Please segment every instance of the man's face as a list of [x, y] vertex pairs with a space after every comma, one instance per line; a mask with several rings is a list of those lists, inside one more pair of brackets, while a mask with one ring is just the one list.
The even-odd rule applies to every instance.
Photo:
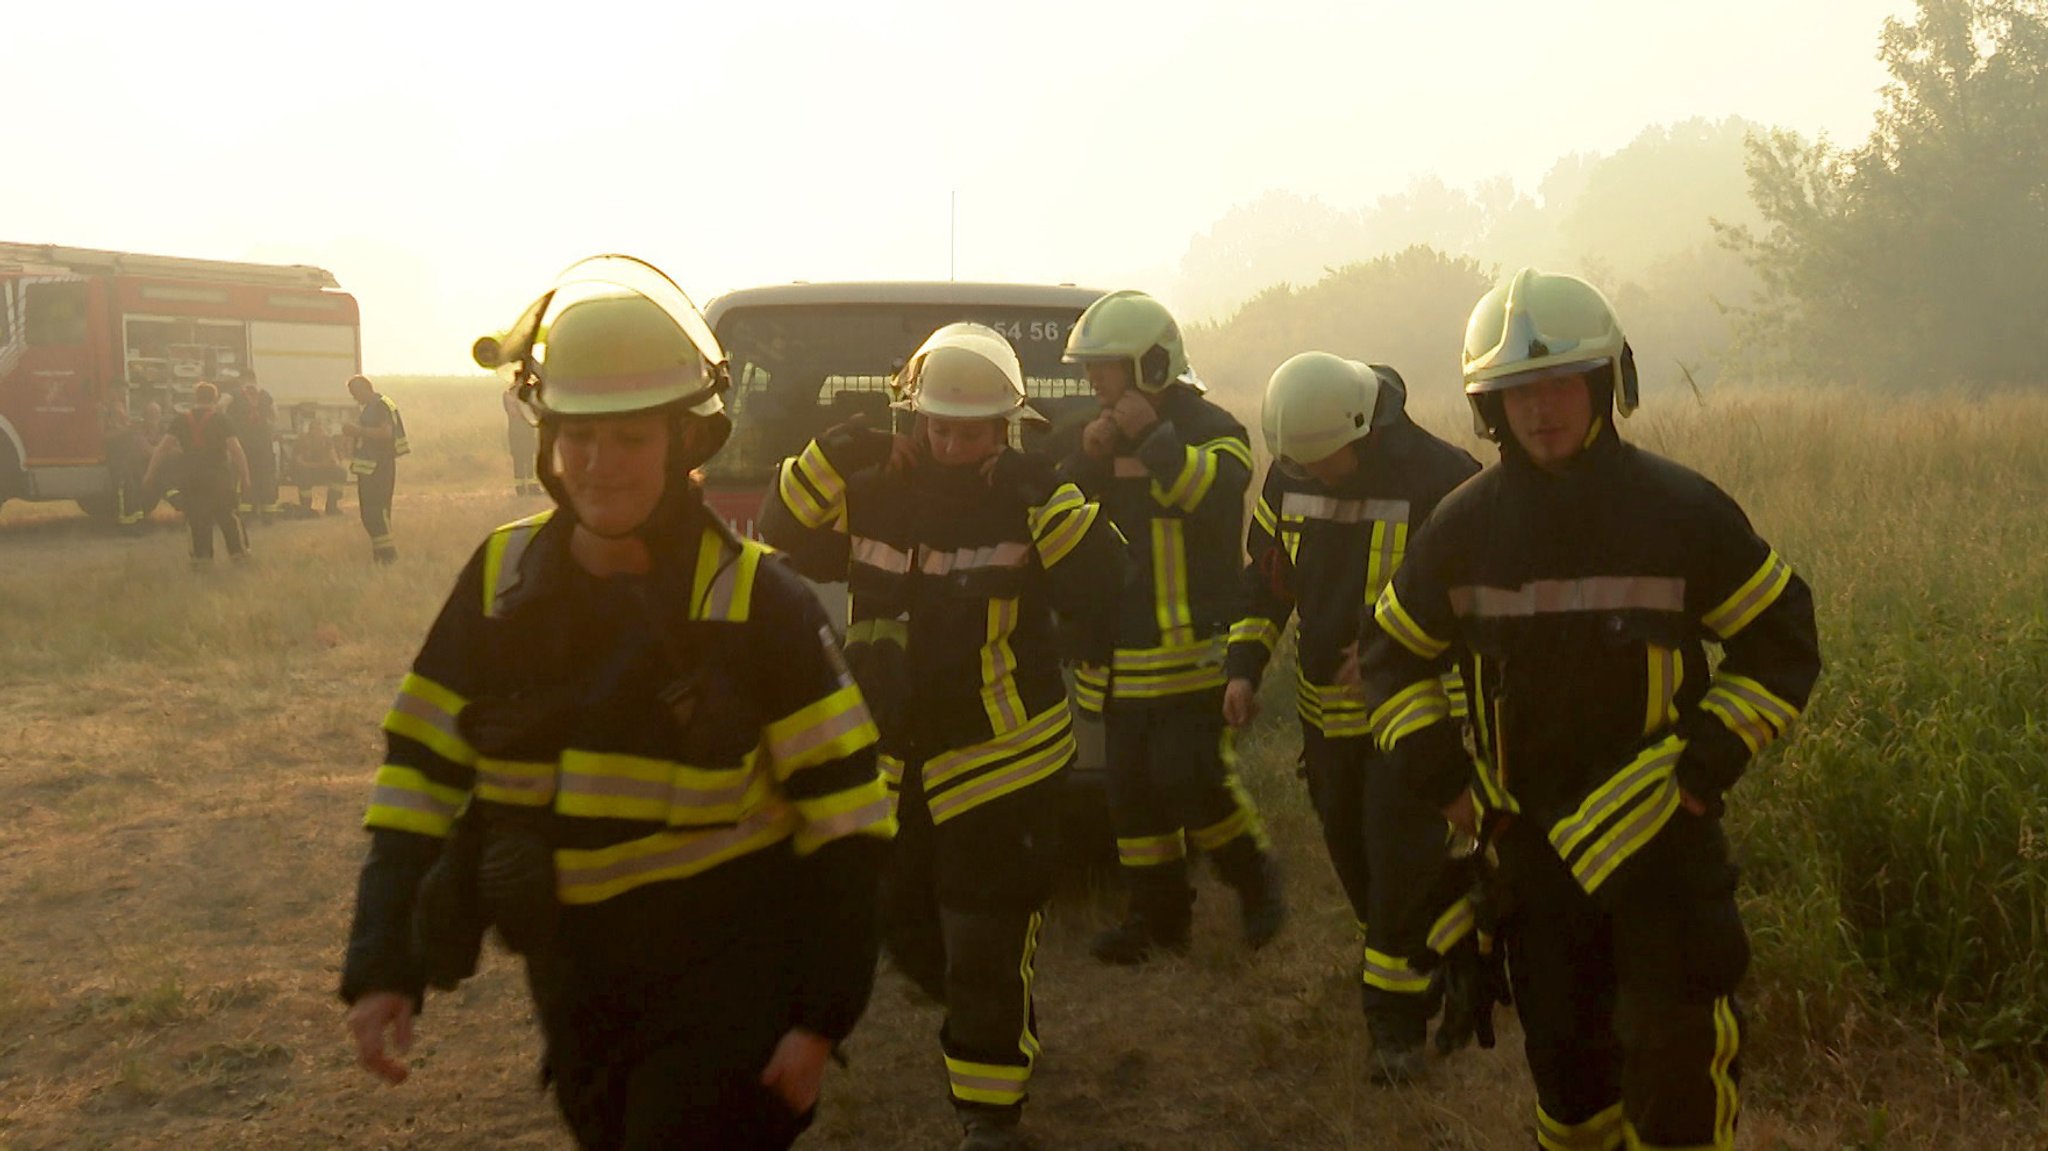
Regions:
[[1135, 385], [1134, 365], [1129, 360], [1087, 361], [1084, 368], [1089, 383], [1102, 407], [1106, 409], [1112, 407]]
[[944, 465], [967, 465], [981, 462], [1005, 447], [1007, 424], [1003, 419], [960, 419], [928, 418], [926, 423], [929, 449], [933, 460]]
[[1504, 411], [1511, 435], [1531, 460], [1540, 467], [1560, 468], [1583, 449], [1594, 419], [1587, 377], [1583, 374], [1573, 374], [1511, 388], [1502, 394]]

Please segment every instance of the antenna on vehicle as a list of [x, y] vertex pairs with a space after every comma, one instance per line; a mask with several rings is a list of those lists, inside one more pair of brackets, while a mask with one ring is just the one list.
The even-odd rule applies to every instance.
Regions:
[[949, 281], [956, 281], [957, 223], [957, 189], [950, 191], [949, 228]]

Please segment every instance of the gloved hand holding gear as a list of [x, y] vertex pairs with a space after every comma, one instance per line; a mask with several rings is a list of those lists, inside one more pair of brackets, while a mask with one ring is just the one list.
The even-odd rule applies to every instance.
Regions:
[[1127, 390], [1106, 410], [1126, 443], [1136, 445], [1158, 422], [1158, 413], [1150, 401], [1139, 389], [1132, 388]]
[[890, 462], [897, 451], [896, 441], [903, 438], [884, 430], [866, 426], [865, 416], [858, 416], [832, 427], [819, 437], [820, 445], [828, 451], [837, 465], [851, 471], [860, 471]]
[[1121, 436], [1118, 425], [1107, 410], [1083, 427], [1081, 438], [1082, 449], [1089, 458], [1105, 461], [1115, 455]]
[[1495, 1007], [1513, 1004], [1505, 964], [1505, 950], [1498, 938], [1474, 935], [1456, 946], [1440, 968], [1444, 994], [1443, 1012], [1434, 1039], [1440, 1055], [1450, 1055], [1476, 1040], [1480, 1048], [1490, 1050], [1497, 1044], [1493, 1016]]

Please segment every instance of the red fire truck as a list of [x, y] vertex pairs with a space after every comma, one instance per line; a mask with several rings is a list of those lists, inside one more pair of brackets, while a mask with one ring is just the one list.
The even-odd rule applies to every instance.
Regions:
[[109, 455], [124, 418], [141, 420], [147, 403], [157, 403], [165, 419], [189, 404], [193, 385], [204, 379], [228, 389], [252, 372], [278, 405], [279, 431], [287, 437], [316, 418], [335, 424], [354, 413], [343, 386], [361, 368], [358, 306], [329, 272], [315, 267], [254, 264], [0, 242], [0, 504], [7, 500], [75, 500], [91, 514], [112, 515], [118, 478]]

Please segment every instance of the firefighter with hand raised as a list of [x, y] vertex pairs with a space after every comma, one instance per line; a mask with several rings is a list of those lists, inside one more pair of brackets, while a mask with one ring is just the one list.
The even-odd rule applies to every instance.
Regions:
[[[1805, 705], [1821, 668], [1810, 592], [1788, 563], [1757, 535], [1737, 503], [1698, 473], [1623, 442], [1613, 420], [1637, 406], [1634, 357], [1607, 299], [1582, 279], [1523, 270], [1480, 299], [1464, 334], [1464, 380], [1478, 430], [1501, 445], [1501, 459], [1443, 501], [1415, 538], [1364, 633], [1361, 666], [1374, 733], [1409, 786], [1499, 862], [1489, 894], [1506, 891], [1505, 952], [1538, 1100], [1538, 1141], [1546, 1148], [1732, 1148], [1743, 1028], [1734, 994], [1750, 957], [1721, 819], [1723, 797], [1755, 754], [1783, 734]], [[1469, 755], [1439, 677], [1453, 661], [1462, 665], [1478, 762]], [[1719, 645], [1723, 659], [1710, 665], [1705, 645]]]
[[1251, 466], [1247, 433], [1233, 417], [1204, 398], [1205, 387], [1189, 367], [1178, 324], [1160, 302], [1141, 292], [1119, 290], [1089, 306], [1069, 335], [1065, 359], [1082, 364], [1102, 409], [1062, 468], [1087, 496], [1098, 500], [1127, 542], [1130, 577], [1102, 591], [1118, 598], [1118, 636], [1111, 661], [1079, 669], [1076, 699], [1104, 719], [1112, 818], [1130, 901], [1126, 920], [1093, 940], [1090, 951], [1103, 962], [1135, 965], [1159, 950], [1184, 951], [1189, 941], [1192, 900], [1185, 862], [1189, 840], [1209, 855], [1224, 880], [1239, 893], [1243, 939], [1255, 949], [1275, 937], [1285, 917], [1282, 887], [1257, 810], [1236, 777], [1234, 733], [1222, 720], [1228, 630], [1245, 614], [1239, 543]]
[[1257, 712], [1257, 686], [1291, 617], [1298, 615], [1296, 701], [1302, 729], [1302, 760], [1326, 846], [1363, 938], [1362, 989], [1365, 1018], [1374, 1042], [1373, 1078], [1381, 1083], [1410, 1081], [1424, 1070], [1422, 1043], [1441, 987], [1409, 961], [1431, 944], [1446, 952], [1463, 938], [1470, 915], [1444, 917], [1455, 903], [1457, 876], [1445, 868], [1445, 822], [1403, 786], [1373, 746], [1363, 696], [1347, 667], [1368, 608], [1398, 569], [1411, 536], [1449, 492], [1480, 469], [1472, 457], [1421, 429], [1405, 414], [1406, 386], [1394, 369], [1310, 351], [1283, 362], [1267, 383], [1260, 420], [1271, 459], [1247, 536], [1249, 612], [1232, 628], [1224, 713], [1232, 727], [1245, 726]]
[[366, 817], [372, 843], [362, 871], [341, 986], [359, 1062], [378, 1077], [400, 1082], [424, 984], [449, 988], [473, 970], [485, 923], [525, 962], [545, 1043], [544, 1070], [578, 1146], [588, 1149], [787, 1148], [810, 1122], [827, 1058], [855, 1026], [869, 998], [877, 950], [873, 894], [895, 822], [874, 759], [875, 728], [814, 595], [789, 568], [710, 514], [691, 475], [727, 438], [725, 355], [681, 290], [649, 265], [614, 255], [579, 263], [527, 311], [502, 348], [538, 418], [545, 482], [558, 507], [493, 531], [462, 571], [384, 722], [388, 746]]

